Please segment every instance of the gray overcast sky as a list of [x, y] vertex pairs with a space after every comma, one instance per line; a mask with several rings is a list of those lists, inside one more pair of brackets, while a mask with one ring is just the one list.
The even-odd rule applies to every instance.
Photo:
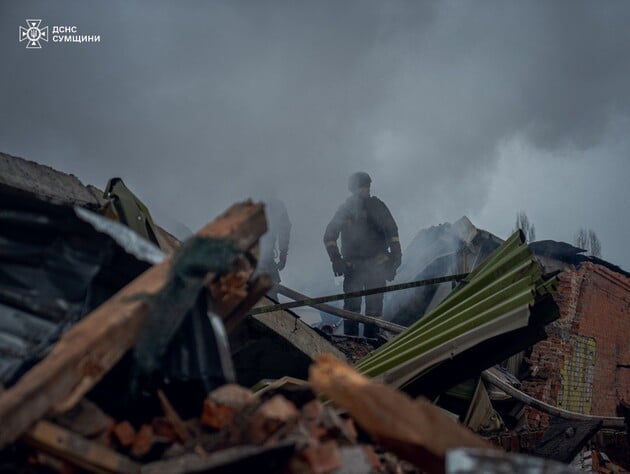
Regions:
[[[363, 169], [373, 176], [373, 193], [383, 199], [399, 222], [403, 249], [421, 228], [468, 216], [474, 224], [505, 238], [511, 233], [517, 211], [525, 210], [536, 226], [538, 238], [571, 241], [579, 227], [593, 228], [599, 235], [605, 259], [630, 270], [627, 180], [630, 176], [630, 2], [624, 1], [309, 1], [17, 1], [0, 0], [0, 150], [58, 168], [102, 188], [109, 177], [119, 175], [159, 216], [167, 214], [195, 230], [234, 202], [255, 194], [262, 182], [275, 186], [286, 203], [293, 222], [292, 246], [283, 279], [286, 284], [313, 293], [331, 283], [332, 275], [322, 242], [323, 228], [345, 196], [348, 174]], [[76, 25], [80, 34], [100, 34], [99, 44], [44, 43], [41, 50], [28, 50], [18, 40], [18, 28], [29, 18], [42, 19], [42, 25]]]

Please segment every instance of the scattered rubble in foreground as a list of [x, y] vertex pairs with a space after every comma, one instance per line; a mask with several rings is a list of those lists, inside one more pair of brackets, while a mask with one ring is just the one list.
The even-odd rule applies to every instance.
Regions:
[[[422, 289], [414, 301], [428, 306], [427, 317], [415, 323], [407, 301], [401, 321], [411, 327], [382, 322], [383, 339], [350, 338], [314, 330], [288, 310], [249, 315], [251, 308], [273, 304], [265, 295], [272, 286], [267, 274], [256, 274], [259, 237], [267, 230], [263, 205], [249, 202], [235, 204], [183, 244], [155, 223], [145, 205], [117, 178], [109, 181], [105, 193], [82, 185], [74, 176], [0, 153], [0, 472], [211, 473], [251, 472], [322, 473], [623, 472], [630, 464], [627, 432], [630, 408], [617, 396], [624, 391], [628, 360], [615, 358], [615, 394], [597, 399], [611, 358], [593, 323], [595, 313], [616, 328], [605, 337], [622, 341], [630, 323], [617, 320], [619, 307], [628, 309], [629, 275], [614, 265], [580, 256], [579, 249], [549, 241], [529, 246], [515, 233], [506, 243], [463, 222], [452, 227], [466, 237], [464, 251], [488, 257], [480, 266], [461, 268], [461, 248], [437, 263], [442, 272], [471, 272], [459, 288]], [[596, 313], [602, 288], [607, 292], [607, 314]], [[466, 253], [462, 262], [481, 262]], [[497, 282], [510, 280], [509, 290]]]

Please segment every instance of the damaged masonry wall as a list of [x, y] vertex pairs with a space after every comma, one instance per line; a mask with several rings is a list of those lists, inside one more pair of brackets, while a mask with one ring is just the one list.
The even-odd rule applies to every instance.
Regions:
[[[523, 382], [522, 389], [532, 396], [555, 406], [580, 413], [613, 417], [621, 400], [630, 401], [630, 278], [626, 275], [616, 272], [597, 264], [585, 262], [578, 267], [566, 268], [561, 275], [556, 299], [560, 308], [560, 318], [547, 327], [548, 339], [535, 345], [531, 353], [532, 371], [531, 376]], [[549, 424], [549, 416], [531, 408], [528, 414], [530, 428], [546, 428]]]
[[[583, 254], [584, 250], [563, 242], [539, 241], [529, 246], [548, 274], [559, 271], [560, 286], [554, 296], [558, 302], [561, 316], [559, 320], [547, 326], [548, 338], [532, 347], [526, 354], [532, 365], [524, 375], [520, 366], [521, 356], [515, 357], [511, 369], [523, 379], [521, 389], [530, 396], [562, 409], [591, 415], [618, 416], [617, 408], [622, 400], [626, 402], [630, 401], [630, 319], [628, 319], [630, 294], [629, 273], [611, 263]], [[414, 269], [422, 275], [430, 270], [435, 263], [444, 260], [445, 248], [459, 257], [467, 251], [475, 250], [492, 236], [487, 233], [472, 239], [456, 239], [453, 223], [421, 230], [418, 235], [423, 237], [423, 246], [406, 250], [405, 258], [414, 261], [430, 262], [423, 268]], [[533, 430], [546, 429], [550, 424], [549, 416], [533, 409], [527, 409], [528, 425]], [[423, 288], [424, 294], [413, 301], [422, 303], [435, 296]], [[455, 246], [444, 248], [444, 242]], [[423, 249], [428, 253], [415, 255]], [[452, 262], [461, 261], [451, 257]]]

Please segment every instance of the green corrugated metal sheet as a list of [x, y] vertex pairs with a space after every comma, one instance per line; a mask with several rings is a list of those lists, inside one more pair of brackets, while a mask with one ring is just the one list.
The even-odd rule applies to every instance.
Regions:
[[362, 372], [397, 387], [402, 387], [411, 382], [428, 369], [489, 339], [526, 326], [539, 320], [531, 310], [539, 298], [553, 291], [555, 279], [543, 280], [540, 268], [518, 230], [505, 242], [479, 267], [468, 276], [449, 296], [446, 300], [395, 339], [359, 362], [356, 367]]

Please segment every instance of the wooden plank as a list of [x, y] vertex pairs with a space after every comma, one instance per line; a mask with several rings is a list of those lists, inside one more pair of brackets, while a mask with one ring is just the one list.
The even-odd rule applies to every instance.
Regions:
[[272, 287], [273, 283], [269, 275], [265, 273], [259, 275], [250, 283], [247, 296], [223, 318], [224, 325], [228, 334], [232, 332], [244, 319], [247, 315], [248, 310], [262, 298]]
[[79, 435], [93, 439], [100, 436], [104, 436], [115, 426], [115, 421], [101, 410], [95, 403], [83, 398], [72, 410], [48, 419], [63, 428], [66, 428]]
[[[63, 335], [47, 357], [31, 369], [12, 387], [0, 396], [0, 418], [3, 424], [0, 434], [0, 448], [15, 440], [35, 422], [41, 418], [56, 404], [68, 399], [77, 400], [94, 386], [120, 359], [135, 343], [142, 330], [148, 311], [146, 302], [137, 295], [157, 293], [168, 279], [172, 259], [169, 255], [163, 262], [149, 269], [92, 312]], [[197, 233], [199, 237], [231, 238], [238, 249], [246, 250], [253, 246], [267, 229], [262, 205], [249, 201], [234, 205], [224, 213]]]
[[444, 459], [448, 450], [463, 447], [487, 449], [493, 449], [492, 445], [452, 419], [440, 409], [424, 399], [413, 400], [407, 395], [392, 388], [369, 379], [347, 364], [329, 355], [318, 356], [310, 370], [309, 381], [315, 390], [343, 408], [382, 446], [419, 467], [423, 472], [434, 473], [444, 472]]
[[24, 442], [38, 449], [91, 472], [104, 473], [119, 473], [132, 474], [140, 472], [140, 465], [102, 445], [88, 440], [72, 432], [47, 421], [40, 421], [21, 438]]

